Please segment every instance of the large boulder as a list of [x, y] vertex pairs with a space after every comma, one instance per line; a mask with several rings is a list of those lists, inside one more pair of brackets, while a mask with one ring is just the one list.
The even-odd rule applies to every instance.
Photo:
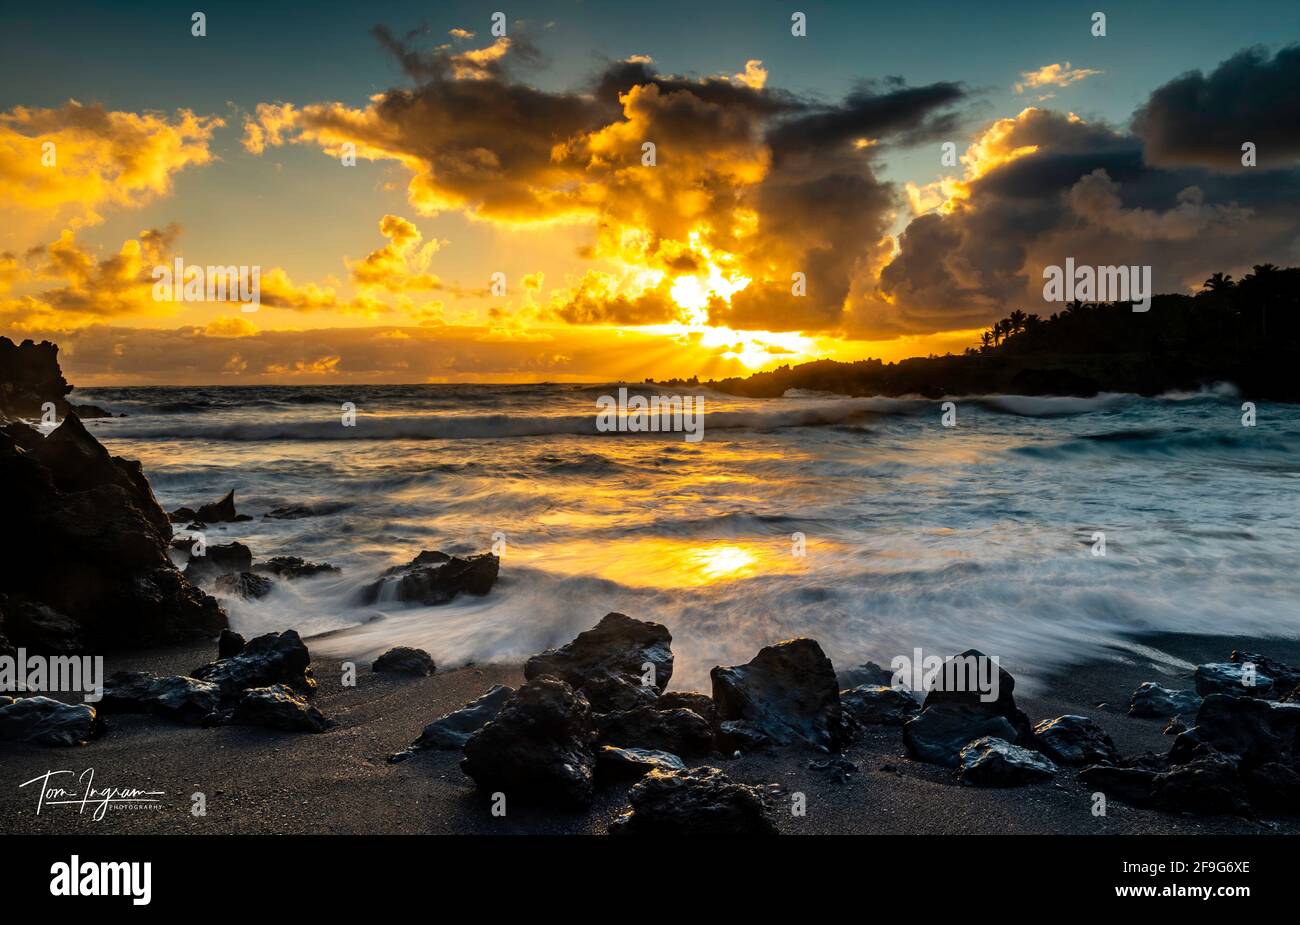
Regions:
[[1016, 730], [1015, 744], [1028, 745], [1032, 740], [1032, 727], [1026, 714], [1016, 707], [1014, 700], [1015, 679], [992, 658], [975, 649], [969, 649], [945, 661], [932, 682], [923, 702], [923, 711], [942, 704], [963, 705], [990, 714], [1004, 717]]
[[1194, 691], [1180, 690], [1171, 690], [1153, 682], [1144, 682], [1132, 693], [1128, 714], [1140, 718], [1163, 718], [1193, 714], [1199, 709], [1202, 697]]
[[146, 712], [188, 724], [201, 724], [220, 708], [221, 690], [216, 684], [185, 676], [169, 676], [159, 677], [147, 672], [118, 672], [109, 678], [104, 687], [103, 697], [98, 706], [103, 713]]
[[1195, 757], [1202, 746], [1239, 758], [1246, 770], [1271, 762], [1276, 762], [1300, 770], [1300, 703], [1283, 703], [1225, 694], [1213, 694], [1205, 698], [1197, 714], [1195, 726], [1177, 737], [1170, 752], [1170, 763], [1178, 764]]
[[[192, 556], [186, 565], [185, 576], [194, 582], [214, 580], [222, 576], [252, 572], [252, 553], [248, 546], [237, 541], [226, 544], [208, 545], [203, 556]], [[267, 581], [267, 579], [257, 576], [260, 581]]]
[[600, 747], [596, 755], [596, 774], [599, 781], [633, 779], [641, 777], [653, 770], [672, 771], [684, 770], [685, 766], [681, 758], [666, 751], [638, 748], [622, 748], [606, 745]]
[[264, 726], [284, 731], [316, 733], [325, 731], [330, 724], [320, 711], [312, 706], [293, 689], [282, 683], [264, 687], [252, 688], [244, 691], [233, 712], [232, 723]]
[[1213, 694], [1223, 694], [1235, 696], [1267, 698], [1271, 696], [1274, 684], [1273, 679], [1256, 663], [1227, 661], [1200, 665], [1195, 669], [1194, 678], [1197, 693], [1203, 697]]
[[458, 710], [445, 714], [424, 727], [419, 737], [408, 749], [391, 756], [390, 761], [406, 760], [415, 750], [432, 749], [461, 749], [472, 735], [496, 718], [502, 708], [514, 695], [514, 689], [505, 685], [495, 684], [485, 694]]
[[687, 692], [669, 691], [661, 694], [654, 702], [655, 708], [661, 710], [687, 709], [699, 715], [712, 725], [716, 725], [717, 721], [716, 705], [709, 695], [699, 692]]
[[846, 737], [836, 676], [832, 664], [815, 640], [800, 638], [764, 648], [746, 665], [712, 668], [713, 698], [717, 706], [719, 721], [742, 720], [759, 729], [772, 743], [780, 745], [799, 744], [827, 751], [838, 751]]
[[1233, 650], [1228, 661], [1244, 664], [1253, 664], [1258, 672], [1262, 672], [1274, 681], [1273, 695], [1282, 700], [1290, 693], [1300, 688], [1300, 669], [1292, 667], [1268, 657], [1239, 650]]
[[1157, 806], [1166, 810], [1204, 814], [1250, 814], [1250, 805], [1247, 790], [1239, 775], [1238, 759], [1211, 752], [1204, 752], [1194, 759], [1155, 776], [1152, 783], [1151, 795]]
[[564, 682], [546, 676], [525, 682], [492, 720], [471, 736], [465, 744], [461, 769], [486, 793], [502, 792], [510, 799], [572, 807], [586, 807], [592, 800], [596, 732], [586, 697]]
[[1110, 765], [1093, 765], [1085, 768], [1079, 772], [1079, 779], [1093, 792], [1098, 792], [1109, 798], [1117, 798], [1125, 802], [1137, 805], [1145, 805], [1151, 801], [1154, 782], [1158, 772], [1149, 768], [1135, 767], [1118, 767]]
[[633, 708], [648, 699], [636, 689], [648, 688], [649, 702], [666, 687], [672, 675], [673, 663], [670, 632], [661, 624], [634, 619], [623, 614], [612, 612], [603, 617], [595, 627], [581, 633], [565, 645], [531, 657], [525, 664], [525, 677], [529, 679], [545, 676], [555, 677], [582, 691], [595, 710], [604, 711]]
[[295, 630], [289, 630], [279, 634], [269, 633], [250, 640], [234, 655], [196, 668], [191, 674], [195, 678], [217, 684], [224, 698], [233, 696], [246, 689], [284, 683], [306, 694], [312, 692], [316, 685], [310, 666], [310, 653]]
[[633, 710], [596, 714], [595, 719], [599, 743], [610, 745], [667, 751], [673, 754], [691, 756], [708, 754], [714, 749], [714, 734], [709, 722], [689, 709], [658, 710], [651, 706], [640, 706]]
[[[0, 588], [5, 588], [5, 631], [13, 645], [51, 654], [72, 649], [93, 651], [188, 641], [217, 634], [227, 621], [216, 600], [196, 588], [178, 572], [167, 554], [172, 530], [138, 463], [111, 456], [72, 414], [46, 438], [26, 427], [23, 438], [14, 440], [15, 426], [0, 434], [0, 509], [5, 511], [4, 528], [12, 533], [0, 563]], [[73, 630], [51, 636], [46, 630], [52, 620]], [[45, 609], [41, 619], [30, 619], [33, 604]]]
[[1109, 735], [1091, 718], [1079, 715], [1064, 715], [1053, 719], [1043, 720], [1034, 727], [1035, 745], [1045, 754], [1058, 764], [1081, 766], [1115, 763], [1118, 759], [1118, 753]]
[[376, 581], [362, 589], [359, 596], [360, 604], [371, 605], [383, 601], [392, 600], [429, 605], [439, 605], [448, 603], [461, 593], [483, 596], [489, 593], [497, 578], [499, 570], [499, 557], [490, 553], [461, 558], [438, 551], [423, 551], [409, 564], [388, 569]]
[[921, 706], [910, 692], [889, 687], [867, 684], [840, 692], [840, 700], [844, 715], [860, 725], [902, 725], [920, 712]]
[[403, 646], [399, 646], [388, 650], [378, 657], [372, 664], [372, 670], [377, 673], [388, 673], [421, 676], [431, 676], [436, 670], [436, 665], [429, 653], [421, 649]]
[[84, 418], [112, 416], [105, 410], [89, 405], [75, 405], [67, 401], [66, 396], [74, 389], [62, 375], [58, 361], [58, 345], [44, 340], [38, 344], [29, 339], [18, 344], [6, 337], [0, 337], [0, 417], [38, 418], [44, 414], [46, 403], [53, 405], [56, 415], [63, 417], [75, 412]]
[[213, 589], [218, 593], [237, 597], [244, 600], [253, 600], [260, 599], [268, 595], [274, 586], [272, 580], [256, 573], [247, 571], [224, 574], [217, 577]]
[[610, 834], [625, 835], [683, 836], [731, 836], [774, 835], [778, 832], [759, 788], [732, 782], [721, 770], [709, 766], [685, 770], [652, 769], [629, 792], [630, 808], [609, 826]]
[[1005, 716], [970, 704], [949, 703], [929, 706], [903, 726], [904, 743], [910, 755], [917, 760], [954, 767], [959, 766], [961, 750], [971, 742], [986, 736], [1014, 742], [1018, 737], [1018, 731]]
[[958, 777], [964, 783], [986, 787], [1012, 787], [1051, 779], [1057, 770], [1053, 762], [1042, 754], [995, 737], [982, 737], [963, 747], [959, 755]]
[[102, 722], [95, 708], [85, 704], [65, 704], [44, 696], [34, 696], [17, 699], [3, 698], [0, 702], [0, 742], [18, 741], [47, 746], [73, 746], [83, 744], [99, 735], [102, 730]]

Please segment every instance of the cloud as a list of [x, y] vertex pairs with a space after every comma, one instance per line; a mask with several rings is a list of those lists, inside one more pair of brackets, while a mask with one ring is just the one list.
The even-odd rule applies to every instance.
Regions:
[[134, 208], [171, 192], [174, 175], [188, 167], [204, 165], [214, 159], [209, 147], [214, 129], [224, 124], [220, 118], [200, 116], [184, 108], [169, 116], [156, 112], [137, 113], [107, 110], [98, 104], [87, 106], [71, 100], [60, 108], [16, 108], [0, 114], [0, 198], [6, 203], [8, 234], [25, 237], [24, 246], [35, 237], [63, 225], [77, 227], [99, 223], [108, 208]]
[[1263, 48], [1246, 49], [1219, 64], [1208, 77], [1199, 71], [1191, 71], [1159, 87], [1132, 117], [1132, 132], [1144, 142], [1144, 153], [1148, 163], [1163, 166], [1199, 166], [1232, 171], [1249, 170], [1241, 164], [1243, 142], [1254, 142], [1257, 148], [1259, 169], [1286, 169], [1294, 166], [1300, 155], [1300, 45], [1292, 45], [1278, 51], [1271, 59]]
[[1099, 70], [1084, 68], [1074, 68], [1068, 61], [1063, 64], [1055, 63], [1044, 65], [1036, 70], [1021, 72], [1022, 81], [1015, 84], [1015, 93], [1020, 94], [1027, 90], [1050, 86], [1063, 87], [1103, 73]]
[[438, 277], [427, 272], [433, 255], [440, 249], [442, 243], [436, 240], [423, 243], [423, 235], [414, 224], [396, 215], [388, 214], [381, 219], [379, 226], [380, 233], [390, 240], [388, 244], [372, 252], [360, 261], [347, 261], [353, 282], [363, 287], [382, 289], [391, 292], [439, 289], [442, 284]]

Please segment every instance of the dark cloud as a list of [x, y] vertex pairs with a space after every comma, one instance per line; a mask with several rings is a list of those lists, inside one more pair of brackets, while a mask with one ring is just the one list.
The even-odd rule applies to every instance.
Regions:
[[1300, 155], [1300, 45], [1292, 45], [1277, 52], [1271, 59], [1263, 48], [1246, 49], [1223, 62], [1207, 77], [1200, 71], [1191, 71], [1158, 88], [1134, 115], [1131, 130], [1145, 143], [1145, 157], [1150, 164], [1169, 166], [1200, 166], [1226, 170], [1245, 170], [1241, 162], [1243, 142], [1253, 142], [1257, 145], [1258, 169], [1291, 166]]

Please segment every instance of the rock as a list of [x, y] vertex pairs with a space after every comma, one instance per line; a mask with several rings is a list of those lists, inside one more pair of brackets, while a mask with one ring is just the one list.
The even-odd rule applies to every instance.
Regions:
[[444, 715], [425, 726], [421, 734], [408, 750], [395, 755], [389, 760], [402, 761], [416, 750], [431, 749], [461, 749], [471, 736], [489, 722], [494, 720], [504, 705], [515, 693], [514, 689], [507, 686], [495, 684], [483, 695], [460, 709]]
[[763, 648], [747, 665], [712, 668], [713, 697], [720, 721], [743, 720], [753, 725], [776, 745], [799, 744], [829, 751], [838, 751], [846, 737], [834, 668], [818, 643], [811, 639], [799, 638]]
[[232, 542], [228, 544], [208, 545], [203, 556], [192, 556], [187, 563], [185, 571], [186, 577], [195, 582], [214, 580], [223, 575], [230, 575], [252, 571], [252, 554], [248, 546], [238, 542]]
[[296, 579], [315, 576], [321, 574], [338, 574], [340, 569], [329, 564], [308, 562], [299, 557], [293, 556], [276, 556], [254, 566], [254, 571], [270, 573], [285, 579]]
[[901, 725], [920, 712], [921, 706], [909, 692], [885, 686], [864, 685], [840, 692], [840, 700], [844, 715], [863, 725]]
[[697, 714], [687, 709], [658, 710], [651, 706], [640, 706], [633, 710], [595, 714], [599, 743], [623, 747], [631, 747], [666, 751], [678, 755], [703, 755], [712, 752], [714, 747], [713, 730], [709, 723]]
[[71, 746], [83, 744], [99, 735], [102, 730], [102, 721], [94, 708], [86, 704], [67, 704], [42, 696], [13, 699], [0, 707], [0, 741], [18, 741], [47, 746]]
[[194, 670], [192, 676], [218, 685], [223, 697], [230, 697], [244, 690], [282, 683], [287, 684], [304, 693], [309, 693], [315, 689], [315, 681], [311, 673], [309, 652], [296, 631], [289, 630], [279, 634], [271, 633], [256, 637], [248, 642], [238, 654], [209, 663]]
[[1148, 718], [1162, 718], [1195, 713], [1200, 706], [1201, 696], [1192, 691], [1182, 690], [1170, 690], [1152, 682], [1143, 682], [1132, 694], [1128, 714], [1133, 717]]
[[688, 709], [700, 716], [712, 725], [717, 725], [717, 715], [716, 706], [710, 696], [699, 692], [683, 692], [671, 691], [660, 694], [654, 703], [655, 708], [661, 710]]
[[839, 755], [835, 755], [824, 760], [818, 761], [810, 761], [806, 767], [810, 770], [826, 773], [837, 785], [847, 783], [852, 775], [857, 773], [859, 769], [855, 763]]
[[1234, 650], [1229, 657], [1229, 661], [1242, 664], [1249, 663], [1256, 665], [1256, 671], [1261, 671], [1274, 681], [1273, 694], [1282, 699], [1300, 687], [1300, 669], [1294, 668], [1265, 656]]
[[440, 552], [423, 551], [407, 565], [390, 568], [377, 580], [362, 590], [359, 596], [360, 604], [371, 605], [383, 600], [392, 600], [429, 605], [447, 604], [462, 592], [484, 597], [496, 581], [499, 570], [499, 558], [490, 553], [460, 558]]
[[1274, 702], [1255, 698], [1213, 693], [1205, 698], [1197, 715], [1195, 727], [1176, 737], [1168, 759], [1174, 764], [1183, 763], [1195, 755], [1198, 747], [1204, 745], [1220, 753], [1240, 758], [1246, 770], [1274, 761], [1294, 768], [1300, 760], [1300, 704]]
[[392, 673], [425, 676], [432, 675], [436, 670], [435, 662], [429, 654], [422, 649], [400, 646], [389, 650], [377, 658], [372, 665], [372, 671], [380, 673]]
[[245, 638], [240, 634], [227, 629], [222, 629], [218, 643], [218, 659], [229, 658], [240, 653], [246, 644]]
[[927, 707], [917, 716], [903, 725], [904, 743], [910, 755], [917, 760], [957, 767], [961, 762], [960, 753], [967, 744], [980, 738], [993, 737], [1013, 742], [1020, 734], [1006, 717], [976, 706], [949, 703]]
[[759, 728], [753, 724], [743, 720], [728, 720], [718, 724], [715, 736], [718, 749], [725, 754], [748, 753], [768, 747], [773, 744], [770, 738]]
[[622, 780], [638, 778], [656, 769], [666, 771], [684, 770], [685, 766], [681, 758], [666, 751], [637, 748], [622, 748], [606, 745], [600, 747], [596, 754], [596, 775], [599, 780]]
[[1057, 764], [1079, 766], [1116, 763], [1119, 754], [1109, 735], [1092, 719], [1081, 715], [1066, 715], [1042, 721], [1033, 728], [1037, 747]]
[[[1010, 740], [1015, 744], [1026, 745], [1032, 743], [1032, 727], [1026, 714], [1016, 707], [1013, 696], [1015, 684], [1014, 677], [989, 657], [974, 649], [969, 649], [945, 661], [925, 697], [922, 710], [941, 704], [961, 704], [989, 714], [1003, 716], [1016, 731], [1016, 737]], [[997, 667], [995, 691], [993, 684], [993, 667]], [[986, 681], [988, 689], [980, 689]]]
[[182, 507], [171, 513], [170, 520], [174, 523], [182, 523], [188, 521], [199, 521], [205, 524], [240, 522], [253, 520], [251, 516], [238, 514], [235, 507], [234, 494], [234, 488], [218, 502], [202, 505], [196, 511], [187, 507]]
[[252, 572], [240, 572], [221, 575], [216, 578], [214, 588], [217, 592], [238, 597], [245, 600], [261, 599], [272, 591], [273, 583], [270, 579]]
[[676, 836], [746, 836], [779, 834], [759, 788], [735, 783], [717, 768], [702, 767], [675, 771], [652, 770], [633, 787], [629, 795], [630, 808], [609, 826], [610, 834]]
[[244, 691], [235, 708], [232, 721], [238, 724], [265, 726], [285, 731], [319, 733], [328, 728], [329, 722], [315, 707], [311, 706], [291, 688], [283, 684], [274, 684], [266, 687], [251, 688]]
[[1177, 716], [1170, 718], [1162, 731], [1164, 735], [1178, 735], [1185, 731], [1187, 727]]
[[1245, 663], [1225, 662], [1203, 664], [1197, 667], [1194, 673], [1195, 686], [1198, 694], [1203, 697], [1213, 694], [1224, 694], [1233, 696], [1262, 697], [1270, 696], [1273, 686], [1273, 679], [1256, 665], [1253, 677], [1247, 672]]
[[[50, 654], [64, 652], [158, 645], [212, 636], [227, 624], [216, 600], [198, 590], [179, 574], [168, 554], [172, 530], [138, 463], [111, 456], [72, 413], [46, 438], [27, 428], [17, 441], [18, 428], [8, 426], [0, 436], [0, 506], [5, 511], [6, 553], [0, 560], [0, 588], [5, 589], [6, 634], [13, 645]], [[51, 618], [63, 627], [55, 636], [47, 634]], [[44, 610], [21, 612], [12, 620], [9, 614], [35, 604]]]
[[1101, 792], [1108, 798], [1117, 798], [1125, 802], [1141, 805], [1151, 802], [1152, 788], [1157, 772], [1149, 769], [1130, 767], [1118, 767], [1107, 765], [1094, 765], [1083, 769], [1079, 774], [1079, 780], [1094, 792]]
[[1249, 771], [1244, 775], [1244, 780], [1251, 805], [1263, 811], [1289, 813], [1300, 813], [1300, 773], [1293, 769], [1275, 762], [1268, 762]]
[[0, 605], [0, 618], [10, 634], [22, 640], [23, 647], [35, 654], [61, 654], [87, 652], [92, 649], [78, 622], [42, 603], [22, 600], [11, 602], [4, 600]]
[[657, 708], [657, 690], [653, 687], [631, 682], [620, 675], [591, 676], [581, 689], [595, 711], [602, 712], [614, 712], [627, 711], [640, 707]]
[[627, 709], [627, 703], [638, 695], [628, 693], [627, 687], [649, 687], [655, 695], [663, 691], [672, 676], [673, 664], [670, 632], [661, 624], [637, 620], [620, 613], [609, 613], [593, 628], [578, 634], [572, 641], [557, 649], [550, 649], [529, 659], [524, 666], [525, 677], [531, 679], [543, 676], [555, 677], [582, 691], [596, 711]]
[[1251, 811], [1244, 786], [1238, 776], [1237, 760], [1226, 756], [1209, 753], [1155, 776], [1152, 786], [1152, 795], [1158, 807], [1171, 811], [1183, 811], [1206, 814], [1247, 814]]
[[986, 787], [1011, 787], [1048, 780], [1056, 773], [1057, 768], [1049, 759], [1038, 753], [996, 737], [982, 737], [963, 747], [959, 754], [958, 778], [964, 783]]
[[105, 683], [103, 697], [97, 707], [104, 713], [147, 712], [183, 723], [198, 725], [220, 708], [221, 690], [216, 684], [182, 676], [157, 677], [147, 672], [117, 672]]
[[503, 792], [508, 798], [577, 807], [587, 806], [592, 799], [596, 733], [588, 703], [583, 695], [562, 681], [544, 676], [527, 682], [506, 702], [495, 719], [476, 731], [465, 744], [461, 770], [476, 781], [477, 788], [486, 793]]
[[860, 666], [842, 671], [837, 673], [837, 681], [841, 689], [845, 689], [864, 686], [869, 687], [893, 687], [894, 677], [894, 672], [872, 661], [868, 661]]
[[45, 340], [38, 344], [29, 339], [18, 344], [6, 337], [0, 337], [0, 416], [31, 418], [42, 417], [45, 403], [53, 403], [57, 415], [64, 417], [73, 412], [81, 412], [82, 418], [111, 416], [106, 412], [93, 406], [78, 406], [70, 404], [65, 398], [74, 388], [63, 378], [58, 361], [58, 345]]

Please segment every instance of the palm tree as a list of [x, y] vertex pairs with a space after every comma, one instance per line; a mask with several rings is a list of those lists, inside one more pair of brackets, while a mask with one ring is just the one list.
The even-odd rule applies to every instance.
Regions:
[[981, 342], [984, 350], [988, 350], [993, 342], [993, 336], [991, 331], [986, 330], [981, 333]]
[[1022, 332], [1025, 328], [1025, 324], [1027, 316], [1025, 312], [1019, 309], [1015, 309], [1009, 315], [1007, 321], [1010, 332], [1014, 334]]
[[1225, 274], [1221, 272], [1216, 272], [1204, 281], [1202, 288], [1202, 292], [1217, 293], [1232, 289], [1234, 285], [1233, 278], [1230, 274]]

